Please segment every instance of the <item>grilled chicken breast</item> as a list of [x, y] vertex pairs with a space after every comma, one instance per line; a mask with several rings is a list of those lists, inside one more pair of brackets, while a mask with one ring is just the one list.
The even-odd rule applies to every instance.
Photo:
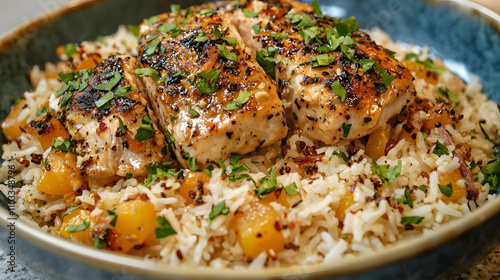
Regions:
[[390, 52], [372, 41], [367, 34], [359, 30], [354, 18], [344, 21], [314, 13], [312, 7], [295, 1], [274, 1], [270, 4], [260, 1], [249, 1], [244, 5], [228, 6], [219, 9], [219, 13], [225, 13], [224, 17], [230, 20], [241, 35], [245, 45], [252, 49], [252, 53], [258, 52], [267, 62], [261, 64], [275, 66], [269, 72], [282, 82], [281, 97], [285, 106], [289, 123], [292, 128], [301, 130], [304, 135], [328, 144], [333, 144], [342, 139], [356, 139], [369, 134], [385, 124], [390, 117], [401, 112], [413, 99], [415, 92], [410, 71], [392, 58]]
[[63, 109], [65, 117], [65, 125], [77, 147], [78, 157], [78, 165], [81, 171], [85, 173], [90, 182], [107, 183], [120, 177], [124, 177], [129, 173], [135, 176], [147, 176], [146, 166], [165, 159], [161, 151], [166, 144], [164, 137], [153, 122], [147, 108], [147, 103], [139, 89], [143, 87], [140, 81], [132, 71], [140, 66], [135, 58], [111, 56], [92, 69], [83, 70], [61, 77], [67, 85], [60, 90], [59, 94], [64, 94], [60, 100], [60, 105]]
[[163, 129], [172, 143], [171, 147], [181, 163], [186, 168], [189, 159], [195, 159], [196, 164], [201, 166], [218, 159], [224, 160], [232, 153], [244, 154], [274, 143], [285, 137], [288, 131], [283, 106], [278, 94], [276, 82], [269, 77], [256, 61], [254, 57], [242, 43], [239, 35], [232, 26], [217, 13], [210, 10], [200, 10], [196, 13], [189, 9], [178, 14], [166, 13], [146, 20], [140, 27], [139, 55], [146, 68], [137, 70], [136, 74], [144, 79], [149, 99]]

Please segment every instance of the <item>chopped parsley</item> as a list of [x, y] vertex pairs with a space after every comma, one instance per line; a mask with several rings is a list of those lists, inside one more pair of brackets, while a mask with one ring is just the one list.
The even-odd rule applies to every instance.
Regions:
[[159, 21], [160, 20], [158, 16], [154, 15], [156, 16], [154, 16], [144, 19], [144, 22], [150, 27], [155, 23]]
[[110, 225], [114, 227], [116, 226], [117, 219], [118, 215], [114, 214], [114, 216], [112, 220], [110, 221]]
[[190, 107], [188, 111], [191, 116], [192, 117], [194, 118], [200, 116], [200, 113], [195, 110], [194, 109]]
[[70, 207], [62, 214], [62, 216], [63, 218], [73, 212], [80, 207], [82, 206], [80, 205], [74, 205]]
[[127, 26], [127, 30], [134, 34], [137, 37], [139, 37], [139, 27], [138, 25], [134, 25], [130, 24], [128, 25]]
[[174, 30], [175, 28], [176, 30], [176, 24], [169, 23], [165, 23], [158, 27], [158, 31], [165, 33], [168, 33]]
[[276, 49], [272, 47], [269, 47], [266, 52], [265, 50], [261, 51], [256, 51], [256, 59], [259, 65], [263, 68], [266, 73], [274, 79], [275, 77], [275, 70], [274, 66], [276, 62], [274, 58], [275, 52], [276, 54]]
[[354, 17], [351, 17], [341, 22], [336, 24], [335, 26], [339, 35], [342, 36], [347, 36], [352, 33], [358, 30], [360, 27]]
[[401, 160], [398, 160], [398, 164], [396, 166], [392, 167], [389, 165], [379, 165], [374, 161], [371, 167], [371, 170], [374, 175], [377, 175], [384, 184], [392, 184], [401, 174], [402, 165]]
[[315, 26], [304, 29], [301, 29], [298, 31], [299, 35], [303, 38], [304, 42], [306, 45], [309, 44], [310, 40], [316, 38], [317, 35], [321, 33], [320, 29], [316, 26]]
[[148, 176], [143, 184], [144, 185], [148, 187], [152, 186], [156, 181], [165, 177], [171, 177], [175, 176], [175, 169], [169, 169], [170, 166], [172, 162], [157, 162], [149, 166], [147, 164], [146, 169]]
[[436, 145], [432, 152], [434, 154], [439, 155], [437, 156], [445, 155], [449, 155], [449, 151], [447, 147], [443, 144], [440, 143], [439, 140], [436, 143]]
[[210, 9], [203, 9], [199, 12], [201, 16], [202, 15], [206, 15], [214, 13], [214, 11]]
[[444, 185], [438, 184], [439, 190], [440, 188], [441, 193], [447, 197], [451, 197], [452, 193], [453, 195], [452, 183], [448, 183], [450, 184]]
[[216, 82], [222, 70], [212, 69], [207, 71], [197, 73], [196, 77], [199, 79], [199, 85], [197, 85], [198, 92], [202, 95], [207, 95], [216, 92], [219, 88]]
[[250, 18], [258, 17], [257, 16], [258, 14], [252, 11], [245, 8], [243, 9], [242, 10], [242, 11], [245, 17]]
[[225, 110], [227, 111], [234, 110], [238, 109], [249, 100], [252, 94], [248, 91], [240, 91], [236, 99], [229, 102], [227, 104], [224, 109]]
[[313, 68], [327, 66], [331, 64], [335, 61], [336, 57], [334, 54], [334, 56], [330, 56], [327, 54], [321, 54], [316, 56], [311, 59], [311, 62], [313, 62], [312, 66]]
[[229, 51], [224, 45], [216, 44], [217, 47], [220, 55], [221, 56], [228, 60], [230, 60], [234, 62], [236, 62], [238, 61], [237, 56], [236, 54]]
[[127, 172], [125, 177], [127, 180], [132, 178], [133, 176], [133, 174], [128, 172], [128, 174]]
[[117, 99], [126, 96], [129, 92], [133, 90], [132, 86], [131, 85], [127, 85], [122, 87], [121, 87], [116, 90], [116, 93], [111, 92], [113, 91], [108, 91], [105, 95], [100, 98], [99, 100], [95, 101], [96, 108], [99, 110], [108, 109], [110, 108], [110, 101], [113, 99]]
[[145, 54], [148, 56], [153, 55], [156, 51], [158, 49], [158, 45], [162, 42], [158, 39], [156, 39], [151, 43], [149, 44], [146, 50]]
[[170, 6], [171, 12], [175, 14], [179, 14], [181, 9], [181, 6], [177, 4], [171, 4]]
[[347, 165], [349, 165], [349, 161], [348, 158], [345, 153], [339, 150], [334, 150], [336, 151], [333, 151], [332, 155], [340, 157]]
[[418, 224], [425, 218], [422, 216], [404, 216], [402, 217], [401, 218], [400, 223], [403, 225]]
[[221, 215], [226, 215], [229, 213], [229, 209], [225, 204], [225, 200], [222, 201], [214, 206], [213, 206], [208, 218], [209, 224], [217, 217]]
[[47, 112], [48, 110], [46, 106], [43, 106], [40, 110], [36, 112], [36, 117], [38, 117], [42, 114]]
[[194, 14], [194, 12], [189, 6], [185, 11], [184, 19], [185, 18], [186, 18], [190, 15]]
[[283, 188], [288, 195], [298, 195], [300, 194], [298, 190], [297, 186], [295, 182], [292, 183], [288, 185]]
[[104, 248], [104, 243], [102, 239], [100, 238], [99, 238], [98, 234], [94, 234], [94, 247], [98, 249], [100, 249]]
[[69, 43], [64, 46], [64, 54], [69, 57], [70, 57], [77, 53], [76, 46], [76, 45], [72, 43]]
[[172, 227], [167, 219], [166, 219], [163, 215], [156, 218], [155, 222], [159, 224], [160, 227], [156, 228], [155, 231], [156, 237], [158, 241], [162, 241], [165, 238], [171, 235], [173, 235], [177, 233]]
[[210, 177], [211, 179], [212, 175], [212, 171], [214, 170], [214, 166], [211, 164], [207, 166], [202, 170], [208, 177]]
[[141, 123], [139, 127], [135, 136], [135, 140], [136, 140], [143, 143], [155, 136], [155, 131], [150, 116], [146, 113], [141, 120]]
[[375, 64], [376, 67], [382, 79], [382, 82], [384, 86], [387, 86], [394, 80], [395, 76], [391, 75], [392, 74], [386, 72], [386, 70], [377, 64]]
[[488, 141], [496, 146], [500, 144], [492, 140], [486, 132], [482, 125], [482, 124], [486, 122], [487, 121], [481, 120], [483, 121], [479, 121], [479, 125], [482, 132], [486, 140], [488, 140]]
[[157, 77], [159, 74], [155, 69], [151, 68], [138, 68], [132, 71], [139, 77]]
[[188, 160], [189, 169], [193, 171], [197, 171], [198, 170], [198, 166], [196, 165], [196, 161], [194, 157], [189, 157]]
[[126, 132], [125, 127], [121, 118], [120, 117], [118, 118], [119, 122], [119, 128], [122, 135], [124, 135]]
[[257, 188], [255, 192], [256, 196], [260, 198], [261, 199], [263, 198], [273, 191], [278, 187], [277, 182], [277, 177], [276, 172], [274, 168], [271, 168], [269, 172], [270, 176], [266, 177], [264, 177], [258, 182], [262, 183]]
[[194, 42], [195, 42], [203, 43], [209, 40], [209, 38], [205, 36], [204, 37], [205, 33], [206, 32], [203, 31], [199, 32], [193, 41]]
[[299, 27], [303, 27], [307, 28], [317, 26], [316, 23], [313, 22], [310, 17], [308, 17], [303, 11], [302, 15], [302, 19], [298, 24], [297, 26]]
[[427, 186], [423, 185], [420, 185], [416, 188], [418, 189], [425, 193], [427, 192]]
[[449, 88], [443, 87], [439, 87], [438, 90], [439, 93], [447, 97], [453, 106], [454, 105], [457, 105], [461, 102], [459, 102], [457, 94], [448, 89]]
[[497, 157], [495, 159], [489, 162], [483, 167], [479, 170], [484, 174], [484, 178], [480, 184], [484, 185], [488, 183], [490, 187], [489, 193], [496, 193], [498, 186], [498, 179], [500, 176], [500, 161]]
[[81, 232], [82, 231], [86, 230], [90, 225], [90, 220], [88, 221], [84, 219], [82, 219], [82, 224], [78, 225], [79, 226], [71, 225], [69, 226], [66, 231], [69, 233]]
[[273, 39], [277, 41], [282, 39], [282, 34], [280, 33], [271, 33], [269, 36], [273, 38]]
[[333, 91], [337, 96], [341, 98], [341, 102], [344, 102], [345, 100], [347, 91], [346, 90], [341, 84], [339, 80], [335, 80], [331, 85], [330, 87], [331, 87]]
[[226, 173], [226, 166], [220, 159], [217, 159], [214, 161], [218, 164], [221, 169], [221, 176], [224, 176]]
[[343, 136], [345, 138], [347, 138], [349, 134], [352, 124], [348, 124], [344, 123], [342, 124]]
[[72, 140], [66, 138], [63, 140], [57, 139], [59, 138], [54, 138], [51, 144], [51, 149], [56, 149], [66, 153], [70, 152], [68, 153], [76, 154], [76, 152], [73, 148], [72, 150], [73, 143], [74, 144]]
[[261, 30], [260, 26], [258, 24], [254, 24], [252, 27], [252, 31], [253, 30], [255, 34], [259, 34]]
[[372, 69], [376, 62], [374, 59], [370, 58], [371, 59], [362, 59], [357, 62], [362, 66], [364, 72], [367, 72]]
[[407, 185], [405, 188], [404, 194], [403, 196], [399, 198], [395, 198], [399, 203], [406, 204], [411, 208], [413, 208], [413, 200], [409, 192], [409, 189]]
[[323, 17], [322, 11], [321, 10], [316, 0], [314, 0], [312, 4], [313, 10], [313, 11], [317, 16], [322, 17]]

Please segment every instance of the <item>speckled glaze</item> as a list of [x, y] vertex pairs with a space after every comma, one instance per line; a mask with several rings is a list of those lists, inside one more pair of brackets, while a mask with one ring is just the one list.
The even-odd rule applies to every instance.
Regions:
[[[93, 248], [82, 246], [42, 232], [19, 221], [15, 221], [16, 260], [24, 264], [36, 274], [47, 279], [217, 279], [274, 279], [278, 278], [297, 279], [318, 278], [343, 279], [444, 279], [459, 274], [492, 249], [500, 245], [500, 201], [493, 201], [472, 214], [446, 226], [434, 233], [399, 244], [383, 251], [333, 263], [278, 269], [251, 271], [216, 270], [203, 268], [181, 268], [147, 262], [141, 259], [97, 250]], [[355, 16], [362, 28], [379, 27], [389, 33], [394, 39], [405, 43], [430, 46], [433, 55], [441, 57], [449, 67], [466, 81], [477, 75], [493, 100], [500, 102], [500, 17], [466, 0], [440, 1], [394, 0], [318, 0], [324, 13], [337, 17]], [[167, 11], [174, 1], [156, 0], [82, 0], [65, 6], [49, 15], [21, 26], [0, 40], [0, 120], [6, 116], [13, 101], [30, 88], [26, 74], [34, 64], [42, 65], [47, 61], [57, 61], [54, 50], [57, 45], [69, 42], [78, 42], [114, 32], [119, 24], [128, 23], [137, 24], [145, 17]], [[6, 249], [9, 245], [7, 239], [10, 232], [7, 228], [9, 215], [6, 209], [0, 208], [0, 247]], [[176, 1], [184, 6], [201, 2], [192, 0]], [[3, 144], [5, 140], [0, 133], [0, 140]]]

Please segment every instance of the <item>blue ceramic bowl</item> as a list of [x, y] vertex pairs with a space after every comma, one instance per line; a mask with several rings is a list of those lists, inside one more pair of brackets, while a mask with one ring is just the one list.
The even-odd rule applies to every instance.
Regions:
[[[14, 259], [14, 264], [24, 264], [36, 274], [47, 279], [137, 279], [141, 278], [172, 279], [258, 279], [283, 278], [295, 279], [318, 278], [356, 279], [416, 279], [447, 278], [459, 274], [494, 248], [500, 245], [500, 201], [493, 201], [462, 219], [447, 225], [432, 234], [407, 241], [382, 251], [332, 263], [253, 271], [218, 270], [203, 268], [182, 268], [147, 262], [142, 259], [98, 250], [45, 233], [19, 220], [13, 220], [6, 209], [0, 208], [0, 246], [7, 252], [4, 256], [7, 260]], [[432, 54], [442, 58], [448, 66], [466, 81], [477, 75], [493, 100], [500, 102], [500, 16], [472, 2], [463, 0], [443, 1], [352, 0], [348, 1], [318, 0], [324, 13], [337, 17], [355, 16], [362, 28], [380, 27], [391, 35], [393, 39], [407, 43], [431, 47]], [[30, 88], [26, 74], [34, 64], [42, 65], [47, 61], [57, 61], [54, 51], [56, 46], [69, 42], [78, 42], [114, 32], [120, 24], [128, 23], [137, 24], [145, 17], [169, 10], [169, 4], [180, 1], [150, 0], [80, 0], [66, 5], [46, 16], [38, 18], [19, 27], [0, 39], [0, 120], [6, 116], [13, 101]], [[186, 7], [201, 1], [185, 0], [179, 3]], [[0, 141], [6, 142], [0, 133]], [[14, 272], [7, 277], [16, 277]]]

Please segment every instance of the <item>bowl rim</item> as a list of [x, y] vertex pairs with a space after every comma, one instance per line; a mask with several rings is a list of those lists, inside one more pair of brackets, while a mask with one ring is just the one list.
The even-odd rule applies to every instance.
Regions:
[[[403, 242], [390, 245], [384, 250], [363, 254], [354, 258], [346, 258], [330, 263], [324, 263], [254, 270], [248, 269], [243, 274], [241, 270], [226, 268], [219, 269], [204, 267], [172, 266], [166, 263], [151, 261], [140, 257], [125, 255], [113, 252], [96, 249], [90, 246], [79, 244], [43, 231], [21, 218], [16, 220], [16, 230], [22, 238], [33, 245], [65, 258], [107, 271], [125, 273], [145, 277], [170, 277], [190, 279], [197, 279], [201, 277], [209, 279], [244, 279], [290, 277], [300, 275], [304, 277], [320, 277], [353, 274], [398, 263], [436, 248], [479, 226], [500, 212], [500, 202], [495, 202], [490, 201], [473, 212], [459, 219], [446, 224], [439, 229], [426, 234], [411, 238]], [[0, 52], [7, 50], [18, 40], [50, 22], [69, 14], [98, 3], [105, 0], [73, 0], [26, 22], [14, 28], [0, 36]], [[456, 9], [468, 14], [476, 14], [489, 21], [493, 28], [500, 32], [500, 15], [489, 9], [471, 0], [424, 0], [434, 4], [448, 4]], [[7, 209], [0, 207], [0, 224], [6, 231], [8, 223], [13, 220]]]

